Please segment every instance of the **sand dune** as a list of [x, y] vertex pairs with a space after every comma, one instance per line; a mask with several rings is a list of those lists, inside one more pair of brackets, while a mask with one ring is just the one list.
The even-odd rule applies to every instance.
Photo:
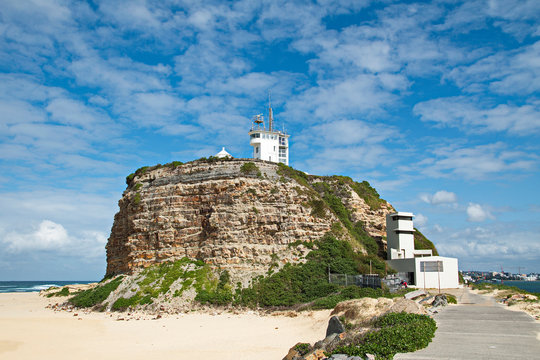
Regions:
[[55, 312], [44, 307], [54, 300], [41, 297], [36, 293], [0, 293], [0, 359], [75, 359], [164, 359], [262, 359], [281, 359], [286, 355], [289, 348], [299, 341], [312, 343], [324, 337], [330, 311], [320, 311], [302, 314], [294, 318], [283, 316], [260, 316], [254, 313], [247, 313], [236, 315], [229, 313], [216, 314], [196, 313], [166, 316], [160, 319], [117, 321], [119, 314], [95, 313], [81, 313]]

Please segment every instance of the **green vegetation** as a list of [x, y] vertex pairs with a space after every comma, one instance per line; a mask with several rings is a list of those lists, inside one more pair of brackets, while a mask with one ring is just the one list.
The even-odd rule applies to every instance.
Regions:
[[70, 294], [69, 289], [66, 287], [64, 287], [59, 291], [48, 294], [47, 295], [48, 298], [54, 297], [65, 296], [69, 296]]
[[298, 344], [294, 346], [294, 349], [302, 356], [306, 355], [310, 350], [311, 349], [311, 345], [308, 343], [298, 343]]
[[311, 214], [312, 216], [320, 218], [326, 218], [326, 210], [327, 206], [323, 200], [319, 200], [315, 199], [311, 200], [309, 204], [312, 209]]
[[138, 169], [133, 173], [129, 174], [126, 178], [126, 184], [129, 186], [132, 182], [135, 177], [144, 175], [146, 172], [164, 167], [168, 167], [172, 169], [173, 169], [179, 166], [183, 165], [183, 163], [179, 161], [172, 161], [172, 162], [162, 165], [163, 164], [158, 164], [154, 166], [145, 166], [141, 167]]
[[173, 161], [164, 165], [165, 166], [170, 168], [174, 168], [173, 169], [179, 166], [183, 165], [183, 163], [179, 161]]
[[373, 210], [380, 209], [381, 205], [385, 202], [380, 196], [376, 190], [366, 181], [359, 182], [355, 182], [351, 180], [353, 182], [350, 185], [357, 194], [366, 201], [367, 205]]
[[93, 288], [79, 293], [67, 301], [78, 307], [91, 307], [96, 305], [102, 302], [109, 296], [112, 291], [116, 290], [123, 280], [123, 276], [120, 276], [103, 285], [99, 285]]
[[378, 210], [385, 201], [386, 200], [381, 199], [378, 193], [367, 181], [357, 182], [353, 180], [347, 176], [343, 176], [336, 175], [328, 177], [320, 177], [326, 181], [333, 181], [339, 186], [347, 185], [351, 187], [366, 203], [372, 210]]
[[295, 180], [300, 184], [308, 188], [311, 188], [308, 182], [308, 175], [305, 173], [301, 171], [297, 170], [282, 163], [278, 163], [278, 167], [277, 174], [281, 176], [282, 177], [287, 177]]
[[[375, 273], [379, 273], [381, 275], [385, 275], [385, 264], [377, 255], [379, 251], [379, 247], [377, 243], [364, 229], [363, 224], [359, 221], [354, 224], [351, 220], [351, 213], [343, 204], [340, 198], [333, 193], [328, 184], [324, 183], [316, 183], [316, 190], [324, 192], [323, 199], [325, 203], [334, 213], [356, 241], [364, 247], [368, 253], [368, 257], [365, 260], [367, 265], [371, 260], [372, 266], [376, 269]], [[364, 269], [361, 272], [367, 273], [370, 268]]]
[[134, 205], [138, 205], [141, 201], [141, 195], [138, 191], [133, 198], [133, 203]]
[[[252, 284], [249, 288], [237, 289], [234, 298], [236, 304], [253, 307], [259, 306], [264, 307], [283, 307], [316, 301], [313, 306], [317, 308], [325, 308], [332, 307], [339, 301], [373, 294], [374, 298], [386, 293], [382, 290], [364, 289], [355, 287], [350, 289], [338, 285], [328, 283], [328, 272], [356, 275], [365, 265], [366, 257], [356, 253], [348, 242], [339, 240], [328, 233], [320, 240], [309, 244], [315, 248], [306, 256], [306, 263], [292, 264], [287, 264], [277, 272], [267, 277], [261, 277], [254, 279]], [[301, 243], [296, 243], [291, 246], [296, 246]]]
[[414, 241], [415, 249], [424, 250], [432, 250], [434, 256], [438, 256], [438, 252], [436, 248], [433, 243], [424, 236], [419, 230], [415, 228], [414, 235]]
[[146, 268], [139, 277], [143, 280], [137, 282], [140, 288], [140, 292], [139, 294], [141, 299], [148, 295], [152, 298], [156, 298], [161, 294], [167, 293], [174, 282], [180, 278], [184, 279], [193, 279], [197, 272], [193, 270], [189, 271], [185, 269], [188, 264], [195, 263], [194, 261], [185, 257], [180, 260], [172, 262], [166, 262]]
[[249, 175], [257, 175], [257, 177], [262, 177], [260, 170], [255, 163], [251, 162], [246, 162], [240, 167], [240, 171], [244, 174]]
[[196, 300], [203, 304], [225, 305], [231, 303], [233, 299], [233, 295], [232, 290], [230, 284], [230, 276], [227, 270], [220, 273], [219, 281], [217, 282], [211, 280], [206, 282], [198, 291], [195, 300]]
[[453, 295], [449, 294], [445, 294], [446, 297], [449, 304], [457, 304], [458, 302], [457, 303], [457, 298]]
[[392, 359], [396, 353], [412, 352], [426, 347], [431, 341], [435, 333], [436, 327], [435, 321], [426, 315], [412, 314], [403, 312], [401, 313], [390, 313], [381, 317], [375, 321], [374, 326], [379, 329], [369, 332], [360, 339], [348, 345], [338, 347], [332, 352], [335, 354], [339, 353], [346, 354], [350, 356], [359, 356], [364, 357], [367, 353], [376, 355], [377, 359]]
[[140, 294], [136, 294], [129, 298], [124, 298], [122, 297], [118, 299], [113, 303], [112, 308], [113, 310], [122, 311], [128, 308], [133, 307], [137, 305], [152, 304], [153, 302], [151, 295], [141, 296]]
[[134, 186], [134, 190], [137, 191], [144, 185], [142, 183], [138, 183]]

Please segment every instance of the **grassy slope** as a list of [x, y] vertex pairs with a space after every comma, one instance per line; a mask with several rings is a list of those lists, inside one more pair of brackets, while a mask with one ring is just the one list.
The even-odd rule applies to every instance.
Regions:
[[438, 252], [434, 244], [428, 239], [418, 230], [415, 227], [414, 238], [414, 244], [416, 249], [423, 250], [427, 250], [431, 249], [433, 252], [433, 256], [438, 256]]

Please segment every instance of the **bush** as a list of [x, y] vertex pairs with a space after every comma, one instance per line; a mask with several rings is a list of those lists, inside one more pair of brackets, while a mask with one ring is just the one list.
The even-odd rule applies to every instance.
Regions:
[[103, 285], [99, 285], [92, 289], [87, 290], [80, 293], [69, 299], [69, 302], [75, 306], [80, 307], [91, 307], [97, 304], [102, 302], [109, 296], [112, 291], [116, 290], [123, 280], [123, 276], [121, 276]]
[[[361, 262], [361, 256], [357, 255], [348, 242], [339, 240], [328, 234], [320, 240], [313, 242], [315, 248], [306, 257], [306, 263], [292, 264], [287, 264], [277, 272], [269, 276], [255, 279], [250, 288], [236, 290], [235, 303], [248, 306], [260, 306], [264, 307], [287, 306], [309, 302], [321, 298], [337, 294], [342, 287], [338, 285], [328, 283], [328, 270], [335, 273], [358, 274], [358, 268]], [[319, 301], [316, 306], [320, 308], [325, 308], [341, 298], [330, 298]]]
[[449, 294], [445, 294], [446, 298], [447, 298], [447, 302], [450, 304], [457, 304], [458, 302], [457, 303], [457, 298], [453, 295]]
[[365, 356], [367, 353], [376, 355], [378, 359], [392, 359], [396, 353], [412, 352], [426, 347], [431, 341], [435, 333], [436, 327], [435, 321], [426, 315], [412, 314], [403, 312], [401, 313], [392, 313], [382, 316], [373, 324], [380, 329], [369, 332], [362, 338], [356, 342], [346, 346], [337, 347], [332, 353], [342, 353], [351, 356]]
[[294, 346], [294, 348], [299, 354], [303, 356], [307, 354], [310, 350], [311, 349], [311, 345], [308, 343], [298, 343], [298, 344]]
[[262, 175], [259, 168], [252, 162], [246, 162], [240, 167], [240, 171], [244, 174], [251, 175], [256, 175], [259, 177], [263, 176]]
[[51, 293], [46, 295], [48, 298], [62, 296], [69, 296], [70, 294], [69, 290], [67, 287], [63, 287], [60, 291]]
[[281, 176], [282, 177], [287, 177], [296, 181], [300, 184], [308, 188], [312, 188], [309, 186], [308, 179], [308, 175], [305, 173], [301, 171], [297, 170], [282, 163], [278, 163], [278, 167], [277, 174]]
[[414, 241], [415, 249], [428, 250], [432, 250], [432, 252], [434, 256], [438, 256], [438, 252], [434, 244], [423, 235], [420, 231], [415, 228], [414, 231]]
[[311, 215], [315, 217], [322, 218], [326, 218], [326, 206], [324, 201], [322, 200], [317, 200], [313, 199], [315, 200], [311, 200], [309, 204], [312, 208]]

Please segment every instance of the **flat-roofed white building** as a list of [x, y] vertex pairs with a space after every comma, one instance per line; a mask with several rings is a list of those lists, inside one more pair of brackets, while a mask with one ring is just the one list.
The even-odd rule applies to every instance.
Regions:
[[432, 256], [432, 250], [416, 250], [414, 246], [414, 237], [413, 214], [409, 212], [397, 212], [397, 213], [386, 215], [387, 235], [387, 259], [391, 260], [396, 259], [401, 259], [412, 258], [420, 256]]
[[249, 133], [250, 137], [250, 145], [253, 146], [253, 158], [263, 160], [279, 163], [289, 164], [289, 139], [290, 135], [286, 134], [285, 131], [278, 131], [273, 128], [273, 115], [271, 106], [269, 105], [268, 128], [265, 124], [263, 114], [256, 115], [253, 119], [252, 127]]
[[399, 212], [386, 215], [387, 237], [387, 264], [399, 273], [406, 273], [410, 285], [421, 288], [459, 288], [458, 269], [458, 259], [439, 256], [433, 256], [432, 250], [417, 250], [414, 246], [414, 235], [413, 214], [408, 212]]

